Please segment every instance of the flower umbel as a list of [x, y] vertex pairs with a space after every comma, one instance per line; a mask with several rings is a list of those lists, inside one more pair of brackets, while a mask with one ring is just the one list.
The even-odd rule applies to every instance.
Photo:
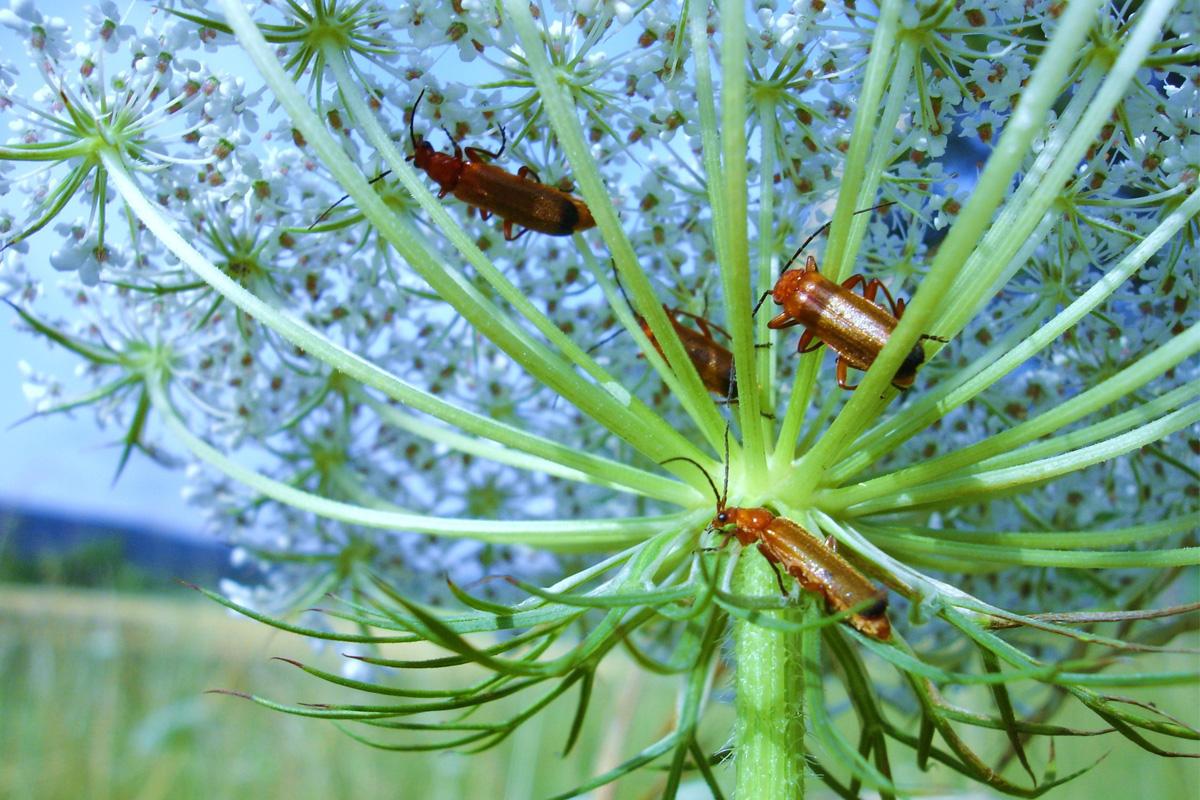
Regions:
[[[362, 742], [391, 751], [493, 747], [567, 691], [579, 690], [567, 752], [604, 711], [588, 707], [600, 662], [620, 647], [642, 668], [679, 677], [677, 712], [662, 736], [563, 796], [584, 792], [655, 763], [665, 767], [664, 797], [690, 779], [744, 798], [799, 797], [809, 772], [844, 797], [920, 791], [901, 761], [909, 752], [1008, 794], [1034, 797], [1090, 769], [1087, 763], [1059, 772], [1038, 738], [1108, 734], [1160, 755], [1180, 755], [1159, 740], [1200, 738], [1190, 723], [1106, 689], [1196, 682], [1156, 660], [1195, 623], [1196, 511], [1199, 177], [1196, 16], [1166, 0], [1141, 3], [789, 4], [746, 11], [744, 4], [451, 3], [265, 5], [255, 19], [237, 0], [222, 0], [220, 14], [186, 5], [155, 14], [140, 35], [108, 2], [88, 15], [84, 41], [22, 2], [0, 19], [25, 37], [41, 89], [0, 70], [0, 105], [15, 135], [2, 149], [2, 179], [28, 202], [1, 215], [0, 281], [28, 326], [88, 360], [90, 387], [55, 409], [95, 406], [101, 423], [122, 420], [129, 456], [149, 425], [191, 458], [191, 501], [269, 575], [265, 584], [208, 596], [257, 620], [321, 640], [354, 644], [345, 676], [292, 661], [307, 673], [384, 701], [315, 705], [254, 701], [291, 714], [334, 720]], [[753, 313], [797, 244], [828, 221], [828, 236], [811, 247], [823, 279], [876, 296], [884, 329], [862, 358], [823, 334], [797, 355], [798, 330], [768, 330], [772, 303]], [[66, 287], [98, 313], [54, 323], [32, 310], [44, 295], [23, 259], [32, 235], [61, 237], [53, 267], [75, 275]], [[504, 223], [555, 191], [586, 205], [596, 229], [503, 238]], [[453, 691], [397, 688], [397, 671], [467, 663], [492, 674]], [[442, 196], [410, 160], [417, 130], [464, 176]], [[1066, 727], [1047, 718], [1068, 697], [1095, 713], [1105, 730]], [[732, 745], [705, 713], [729, 687], [736, 697]], [[452, 654], [431, 663], [402, 659], [395, 646], [424, 640]], [[333, 595], [321, 620], [297, 625], [283, 616]], [[845, 739], [835, 681], [859, 720], [858, 741]], [[717, 399], [705, 375], [715, 360], [738, 388]], [[1142, 661], [1134, 676], [1105, 673], [1117, 654]], [[526, 699], [519, 714], [487, 716], [513, 694]], [[999, 731], [999, 747], [979, 748], [969, 729]], [[254, 65], [225, 74], [226, 55]], [[866, 371], [837, 387], [845, 365]]]

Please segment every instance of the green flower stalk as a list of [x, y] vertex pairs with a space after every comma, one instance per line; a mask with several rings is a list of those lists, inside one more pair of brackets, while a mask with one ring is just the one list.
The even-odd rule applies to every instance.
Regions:
[[[78, 394], [35, 372], [26, 385], [39, 415], [93, 407], [100, 423], [124, 429], [122, 464], [137, 451], [190, 466], [190, 497], [214, 529], [267, 572], [265, 584], [202, 590], [215, 601], [266, 624], [346, 648], [343, 673], [289, 663], [361, 700], [308, 705], [243, 694], [269, 709], [330, 721], [369, 746], [399, 752], [495, 747], [565, 694], [577, 703], [563, 751], [607, 716], [591, 702], [599, 666], [621, 649], [630, 668], [676, 677], [677, 701], [663, 732], [556, 796], [570, 797], [651, 769], [665, 798], [691, 783], [717, 797], [792, 798], [821, 783], [842, 797], [911, 795], [954, 772], [1011, 796], [1036, 797], [1088, 771], [1093, 762], [1058, 767], [1048, 737], [1110, 736], [1166, 758], [1187, 755], [1164, 741], [1200, 739], [1195, 724], [1126, 694], [1135, 689], [1196, 684], [1200, 674], [1168, 665], [1196, 629], [1197, 508], [1200, 112], [1196, 14], [1171, 2], [789, 4], [552, 2], [339, 4], [321, 0], [255, 10], [223, 0], [217, 10], [182, 2], [135, 21], [107, 2], [88, 12], [82, 38], [24, 1], [0, 14], [31, 55], [31, 77], [0, 64], [0, 107], [15, 134], [0, 150], [0, 191], [18, 198], [0, 210], [0, 285], [21, 324], [79, 355], [86, 365]], [[876, 278], [908, 302], [854, 391], [839, 389], [824, 348], [796, 353], [799, 332], [770, 330], [772, 290], [791, 253], [828, 221], [828, 235], [811, 246], [822, 276], [850, 287]], [[499, 221], [439, 192], [410, 158], [418, 135], [450, 154], [463, 144], [485, 150], [500, 126], [505, 149], [493, 166], [579, 196], [596, 229], [504, 239]], [[86, 307], [67, 320], [52, 317], [31, 245], [56, 233], [61, 243], [49, 260]], [[737, 389], [717, 398], [707, 388], [688, 322], [702, 319], [708, 355], [731, 363]], [[396, 676], [469, 664], [486, 677], [456, 688], [415, 687]], [[1096, 716], [1097, 728], [1062, 725], [1053, 716], [1069, 699]], [[395, 646], [421, 641], [447, 651], [435, 659], [400, 658]], [[912, 390], [894, 385], [913, 353], [924, 354]], [[733, 730], [714, 729], [712, 707], [731, 699]], [[216, 66], [234, 55], [249, 66], [229, 75]]]

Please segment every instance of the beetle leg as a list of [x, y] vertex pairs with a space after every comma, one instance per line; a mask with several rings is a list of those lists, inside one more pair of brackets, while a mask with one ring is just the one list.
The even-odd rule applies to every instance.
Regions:
[[[902, 298], [895, 301], [894, 308], [894, 315], [897, 320], [901, 319], [906, 307], [906, 301]], [[918, 337], [918, 341], [930, 340], [945, 343], [949, 341], [947, 338], [928, 334], [922, 334]], [[884, 288], [885, 294], [888, 290], [880, 284], [881, 288]], [[892, 298], [888, 294], [889, 300]], [[908, 388], [906, 387], [897, 387], [900, 388]]]
[[499, 150], [492, 154], [494, 158], [499, 158], [505, 150], [507, 142], [506, 137], [506, 132], [504, 126], [499, 126], [501, 137], [501, 146]]
[[539, 176], [535, 171], [527, 166], [521, 166], [518, 171], [518, 176], [534, 182], [541, 183]]
[[496, 157], [497, 154], [475, 147], [466, 147], [465, 152], [468, 160], [472, 162], [481, 162], [485, 163], [490, 160]]
[[[852, 292], [859, 284], [866, 284], [867, 282], [866, 278], [860, 274], [854, 274], [841, 283], [842, 287]], [[866, 288], [863, 292], [864, 296], [866, 296]]]
[[902, 301], [898, 304], [892, 296], [886, 286], [878, 279], [874, 279], [864, 284], [863, 296], [871, 302], [876, 302], [876, 297], [879, 290], [882, 290], [891, 308], [893, 316], [898, 320], [902, 314], [904, 309], [904, 305]]
[[784, 586], [783, 580], [777, 564], [772, 558], [769, 550], [764, 543], [760, 542], [758, 548], [761, 553], [771, 566], [774, 572], [781, 594], [787, 595], [788, 593]]
[[513, 228], [513, 224], [511, 220], [505, 220], [503, 224], [503, 230], [505, 241], [514, 241], [528, 232], [529, 228], [523, 228], [514, 235], [512, 232]]
[[814, 344], [810, 344], [815, 337], [812, 330], [806, 330], [799, 340], [797, 348], [798, 353], [803, 354], [814, 351], [824, 343], [819, 340]]
[[682, 309], [676, 308], [669, 308], [664, 305], [664, 309], [668, 309], [671, 315], [682, 315], [696, 322], [702, 333], [708, 338], [715, 341], [713, 331], [717, 332], [727, 339], [731, 338], [730, 334], [724, 329], [709, 321], [702, 315], [697, 315]]
[[492, 216], [492, 212], [489, 211], [481, 207], [478, 209], [480, 216], [481, 220], [485, 221]]
[[822, 581], [815, 579], [810, 574], [806, 574], [803, 570], [799, 570], [794, 576], [803, 589], [808, 592], [824, 596], [827, 587]]
[[836, 362], [836, 373], [838, 386], [846, 390], [853, 390], [857, 388], [857, 385], [848, 385], [846, 381], [847, 379], [847, 363], [843, 357], [839, 355]]
[[776, 330], [795, 326], [800, 324], [799, 320], [792, 318], [785, 310], [768, 322], [768, 327]]

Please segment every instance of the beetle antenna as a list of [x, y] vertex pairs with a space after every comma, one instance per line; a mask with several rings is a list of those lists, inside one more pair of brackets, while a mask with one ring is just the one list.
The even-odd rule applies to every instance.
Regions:
[[[343, 202], [351, 197], [349, 194], [344, 194], [340, 199], [325, 209], [317, 219], [307, 227], [310, 231], [323, 220], [336, 208]], [[368, 182], [370, 186], [376, 183], [391, 174], [391, 170], [389, 169], [377, 175]]]
[[724, 464], [723, 493], [719, 501], [720, 508], [724, 508], [727, 502], [730, 465], [730, 426], [728, 420], [724, 432]]
[[420, 93], [412, 108], [410, 119], [410, 138], [415, 152], [417, 148], [417, 140], [415, 134], [415, 130], [414, 126], [417, 109], [427, 88], [422, 88]]
[[696, 461], [688, 457], [673, 457], [658, 463], [662, 465], [678, 461], [682, 461], [694, 465], [703, 474], [710, 486], [719, 505], [723, 507], [723, 498], [718, 494], [715, 483], [712, 479], [711, 475]]
[[585, 350], [585, 353], [590, 354], [604, 345], [608, 343], [624, 332], [624, 328], [618, 327], [613, 333], [606, 336]]
[[500, 124], [499, 128], [501, 137], [501, 147], [494, 157], [495, 158], [499, 159], [504, 152], [507, 144], [506, 133], [504, 126]]
[[754, 317], [761, 306], [767, 297], [771, 296], [772, 292], [770, 291], [765, 291], [760, 297], [754, 307], [752, 311], [752, 317]]
[[610, 260], [615, 284], [624, 300], [632, 313], [636, 317], [640, 316], [630, 300], [620, 280], [615, 261], [615, 259]]
[[[782, 271], [786, 272], [791, 265], [800, 255], [813, 240], [829, 229], [833, 220], [830, 220], [822, 225], [817, 231], [807, 238], [800, 247], [787, 262]], [[857, 215], [883, 209], [895, 204], [896, 201], [889, 201], [870, 208], [860, 210], [853, 212], [851, 216]]]

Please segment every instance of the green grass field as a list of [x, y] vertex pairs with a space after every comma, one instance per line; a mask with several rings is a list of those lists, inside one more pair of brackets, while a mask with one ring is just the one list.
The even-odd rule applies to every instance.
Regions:
[[[574, 690], [496, 749], [480, 755], [382, 752], [358, 744], [327, 723], [277, 714], [234, 697], [202, 694], [208, 688], [226, 688], [259, 693], [285, 702], [338, 700], [336, 689], [270, 657], [284, 655], [336, 671], [340, 660], [333, 651], [315, 653], [303, 640], [230, 615], [200, 599], [0, 587], [0, 799], [160, 798], [427, 798], [431, 800], [539, 798], [563, 791], [657, 738], [675, 700], [672, 681], [647, 679], [618, 658], [601, 668], [588, 725], [575, 753], [560, 759], [576, 696]], [[1048, 796], [1055, 798], [1130, 797], [1191, 798], [1200, 787], [1200, 765], [1194, 760], [1148, 758], [1122, 740], [1106, 738], [1057, 742], [1060, 772], [1107, 752], [1111, 754], [1088, 776]], [[645, 771], [593, 799], [656, 797], [657, 774]], [[1200, 692], [1192, 687], [1162, 691], [1157, 701], [1194, 723]], [[927, 777], [945, 797], [990, 797], [940, 770]], [[703, 743], [716, 750], [728, 732], [729, 714], [717, 713]], [[418, 677], [441, 686], [471, 677], [423, 673]], [[513, 697], [506, 711], [515, 713], [527, 701]], [[910, 762], [906, 753], [895, 752], [893, 764]], [[1068, 720], [1093, 725], [1073, 713]], [[704, 790], [687, 797], [708, 797]]]

